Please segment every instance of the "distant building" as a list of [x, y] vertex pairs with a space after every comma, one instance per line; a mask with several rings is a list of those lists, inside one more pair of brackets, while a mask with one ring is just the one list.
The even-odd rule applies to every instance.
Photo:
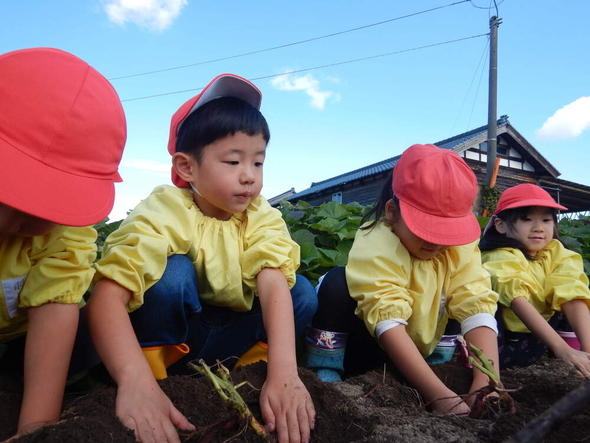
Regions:
[[287, 191], [272, 198], [268, 199], [268, 201], [272, 206], [276, 206], [282, 201], [295, 194], [296, 194], [295, 188], [291, 188], [291, 189]]
[[[510, 124], [507, 116], [503, 116], [498, 120], [497, 141], [497, 155], [501, 160], [496, 185], [500, 191], [521, 183], [532, 183], [543, 187], [561, 204], [569, 208], [567, 212], [583, 212], [590, 211], [590, 187], [558, 178], [560, 172], [554, 167]], [[319, 182], [313, 182], [309, 188], [297, 193], [286, 195], [294, 189], [269, 200], [276, 207], [283, 199], [293, 203], [302, 200], [314, 205], [330, 201], [345, 203], [357, 202], [362, 205], [368, 205], [374, 203], [384, 180], [395, 165], [400, 155]], [[435, 143], [439, 148], [452, 150], [461, 156], [473, 170], [480, 184], [485, 183], [486, 177], [487, 145], [487, 125]]]

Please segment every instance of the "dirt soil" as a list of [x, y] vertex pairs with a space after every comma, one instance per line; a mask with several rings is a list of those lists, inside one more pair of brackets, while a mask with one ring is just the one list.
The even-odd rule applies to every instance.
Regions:
[[[312, 435], [312, 443], [405, 442], [413, 443], [432, 442], [503, 442], [583, 382], [567, 364], [548, 359], [527, 368], [519, 368], [502, 371], [502, 380], [507, 388], [521, 388], [511, 394], [516, 402], [517, 412], [479, 420], [451, 415], [436, 415], [428, 411], [417, 392], [395, 378], [391, 372], [379, 370], [347, 379], [341, 383], [323, 383], [310, 371], [300, 368], [300, 374], [312, 396], [317, 413], [316, 428]], [[61, 422], [41, 429], [32, 434], [12, 442], [23, 442], [134, 442], [133, 433], [122, 426], [114, 415], [115, 387], [107, 382], [100, 382], [84, 395], [68, 390]], [[197, 428], [198, 432], [182, 436], [182, 442], [244, 442], [257, 443], [263, 441], [248, 428], [244, 430], [236, 421], [235, 414], [226, 408], [208, 380], [202, 377], [169, 377], [160, 384], [176, 405]], [[0, 442], [15, 431], [22, 386], [0, 376]], [[550, 442], [573, 442], [590, 441], [590, 408], [586, 409], [570, 418], [543, 441]], [[470, 385], [471, 370], [457, 363], [432, 366], [436, 373], [455, 392], [465, 393]], [[258, 389], [263, 385], [267, 365], [261, 362], [232, 371], [233, 381], [237, 384], [245, 379]], [[247, 386], [240, 387], [240, 392], [256, 416], [260, 418], [258, 403], [259, 391]]]

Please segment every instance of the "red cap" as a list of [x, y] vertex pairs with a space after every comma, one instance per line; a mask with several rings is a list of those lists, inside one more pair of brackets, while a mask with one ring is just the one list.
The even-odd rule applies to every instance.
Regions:
[[567, 208], [559, 204], [551, 197], [549, 193], [540, 187], [532, 184], [521, 184], [507, 189], [503, 192], [498, 201], [494, 214], [497, 214], [504, 210], [521, 207], [534, 206], [549, 207], [563, 210], [567, 210]]
[[[260, 109], [262, 97], [261, 91], [253, 84], [249, 81], [243, 78], [233, 74], [220, 74], [213, 79], [201, 92], [184, 103], [173, 115], [171, 121], [170, 132], [168, 144], [168, 151], [172, 156], [176, 151], [176, 143], [178, 131], [185, 119], [194, 111], [205, 104], [217, 98], [226, 97], [235, 97], [245, 101], [253, 106], [257, 109]], [[177, 175], [176, 171], [172, 167], [172, 182], [178, 187], [185, 188], [189, 188], [188, 183], [183, 180]]]
[[126, 123], [123, 109], [118, 96], [111, 84], [98, 72], [76, 56], [54, 48], [30, 48], [7, 53], [0, 55], [0, 202], [19, 210], [59, 224], [75, 226], [91, 225], [104, 219], [112, 209], [114, 201], [114, 182], [122, 181], [117, 171], [126, 139]]
[[478, 184], [475, 175], [468, 165], [453, 151], [441, 149], [433, 145], [420, 145], [416, 144], [405, 150], [396, 164], [393, 173], [392, 188], [395, 195], [399, 200], [402, 217], [409, 229], [420, 238], [434, 244], [451, 246], [471, 243], [480, 237], [480, 227], [472, 209], [478, 190]]

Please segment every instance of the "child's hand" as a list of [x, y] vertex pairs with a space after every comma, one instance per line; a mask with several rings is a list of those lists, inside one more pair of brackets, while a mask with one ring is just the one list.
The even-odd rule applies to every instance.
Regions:
[[567, 343], [563, 348], [554, 353], [556, 357], [567, 362], [575, 367], [586, 379], [590, 379], [590, 354], [582, 351], [579, 351], [570, 347]]
[[137, 441], [145, 442], [181, 443], [176, 428], [189, 431], [195, 430], [194, 426], [188, 421], [184, 415], [175, 408], [170, 400], [160, 388], [154, 379], [153, 382], [147, 383], [134, 382], [129, 385], [119, 385], [116, 402], [116, 414], [124, 426], [134, 430]]
[[263, 419], [268, 431], [272, 432], [276, 430], [278, 437], [279, 443], [291, 443], [308, 442], [310, 438], [310, 431], [314, 429], [315, 411], [312, 400], [306, 388], [296, 372], [288, 374], [282, 374], [273, 378], [267, 378], [261, 392], [260, 403]]
[[41, 427], [46, 426], [52, 424], [61, 423], [57, 420], [52, 422], [42, 422], [32, 423], [20, 428], [16, 434], [9, 438], [0, 442], [1, 443], [8, 443], [26, 435], [30, 434], [34, 432]]
[[451, 390], [447, 390], [449, 391], [430, 403], [434, 412], [440, 414], [454, 414], [460, 416], [468, 416], [470, 412], [470, 408], [464, 400], [459, 396]]

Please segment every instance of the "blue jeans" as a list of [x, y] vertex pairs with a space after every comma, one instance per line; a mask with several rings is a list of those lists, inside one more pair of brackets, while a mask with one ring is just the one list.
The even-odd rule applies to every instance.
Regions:
[[[173, 255], [168, 258], [167, 267], [161, 279], [145, 293], [144, 305], [129, 315], [141, 347], [186, 343], [190, 348], [190, 353], [167, 369], [169, 374], [175, 374], [191, 372], [187, 367], [187, 362], [203, 358], [207, 364], [214, 364], [216, 360], [223, 361], [228, 368], [245, 352], [257, 342], [267, 340], [259, 300], [256, 296], [251, 311], [242, 312], [202, 303], [199, 297], [196, 272], [192, 261], [184, 255]], [[301, 336], [317, 309], [317, 298], [315, 290], [309, 281], [304, 277], [297, 275], [296, 283], [291, 290], [295, 321], [295, 335]]]

